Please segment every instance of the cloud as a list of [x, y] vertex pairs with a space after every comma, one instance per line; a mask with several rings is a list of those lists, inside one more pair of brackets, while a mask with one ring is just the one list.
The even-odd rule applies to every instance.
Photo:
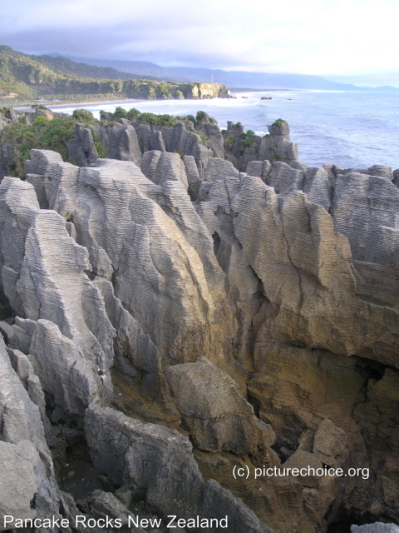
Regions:
[[100, 0], [66, 0], [62, 4], [47, 0], [22, 0], [18, 1], [3, 0], [0, 28], [4, 43], [29, 53], [57, 52], [64, 54], [115, 59], [148, 60], [165, 65], [203, 66], [233, 70], [237, 69], [327, 75], [349, 75], [383, 70], [389, 72], [393, 71], [392, 60], [399, 53], [396, 35], [396, 22], [399, 18], [399, 5], [396, 0], [381, 0], [379, 4], [372, 0], [306, 0], [288, 0], [278, 3], [265, 0], [207, 0], [189, 4], [180, 0], [136, 2], [129, 0], [106, 1]]

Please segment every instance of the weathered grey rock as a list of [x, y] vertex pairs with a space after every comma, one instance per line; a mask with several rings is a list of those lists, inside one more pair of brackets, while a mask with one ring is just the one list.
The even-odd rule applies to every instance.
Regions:
[[267, 159], [263, 161], [252, 161], [247, 164], [246, 173], [251, 176], [258, 177], [262, 178], [265, 183], [272, 169], [272, 164]]
[[339, 165], [329, 164], [323, 164], [322, 166], [327, 172], [329, 180], [331, 186], [334, 186], [336, 177], [342, 170], [340, 166]]
[[240, 171], [245, 171], [250, 162], [260, 160], [261, 158], [259, 154], [262, 139], [251, 131], [244, 133], [244, 129], [242, 123], [233, 124], [232, 122], [228, 122], [227, 131], [224, 132], [224, 139], [225, 159], [229, 161]]
[[337, 176], [331, 208], [331, 213], [333, 217], [336, 231], [346, 236], [350, 243], [353, 256], [356, 260], [387, 265], [391, 262], [396, 269], [396, 254], [399, 232], [397, 226], [399, 211], [399, 192], [391, 181], [383, 177], [377, 177], [356, 173]]
[[374, 522], [376, 523], [361, 525], [362, 526], [352, 525], [351, 528], [351, 533], [399, 533], [399, 526], [394, 524], [390, 524], [379, 522]]
[[237, 454], [253, 454], [258, 448], [264, 445], [261, 424], [254, 415], [252, 406], [241, 397], [238, 391], [238, 385], [230, 377], [213, 365], [205, 361], [192, 364], [189, 363], [171, 366], [166, 369], [166, 375], [175, 396], [178, 409], [182, 415], [186, 426], [189, 430], [197, 446], [201, 449], [213, 452], [218, 451], [230, 451]]
[[89, 165], [95, 162], [99, 157], [93, 138], [91, 130], [89, 128], [85, 128], [82, 124], [76, 124], [75, 129], [75, 138], [69, 142], [68, 147], [69, 157], [74, 159], [78, 162], [79, 166]]
[[[183, 152], [184, 154], [193, 156], [200, 172], [205, 167], [212, 156], [212, 151], [201, 143], [201, 139], [197, 134], [186, 129], [184, 122], [179, 122], [175, 127], [165, 127], [150, 125], [133, 120], [132, 124], [136, 130], [140, 149], [142, 153], [153, 150], [172, 152]], [[215, 150], [219, 150], [216, 146]]]
[[367, 169], [367, 174], [374, 176], [384, 177], [390, 180], [392, 180], [392, 167], [388, 166], [380, 165], [373, 165], [373, 166]]
[[218, 158], [224, 158], [224, 140], [221, 132], [217, 124], [202, 124], [199, 129], [205, 134], [208, 140], [211, 149], [214, 156]]
[[[40, 151], [27, 164], [32, 185], [7, 178], [0, 188], [1, 282], [17, 317], [12, 328], [10, 355], [25, 395], [38, 406], [37, 411], [44, 419], [45, 399], [53, 403], [52, 424], [71, 416], [80, 428], [86, 410], [86, 434], [95, 463], [118, 485], [126, 485], [133, 497], [142, 496], [163, 516], [173, 512], [183, 516], [229, 516], [236, 531], [263, 531], [254, 515], [222, 485], [229, 488], [256, 511], [259, 519], [282, 531], [326, 529], [344, 508], [359, 518], [367, 507], [368, 518], [397, 520], [399, 446], [394, 431], [399, 413], [397, 244], [396, 240], [397, 188], [386, 176], [369, 176], [386, 170], [342, 171], [332, 165], [312, 169], [295, 160], [273, 162], [251, 162], [245, 175], [225, 161], [183, 158], [191, 199], [177, 175], [183, 166], [178, 153], [164, 152], [190, 140], [187, 130], [179, 128], [149, 128], [148, 142], [158, 143], [158, 151], [143, 156], [148, 175], [154, 176], [161, 158], [169, 164], [159, 168], [158, 183], [152, 182], [131, 162], [101, 160], [95, 166], [80, 169]], [[329, 465], [360, 468], [361, 476], [329, 479], [233, 479], [233, 466], [282, 465], [294, 467]], [[5, 418], [6, 436], [19, 439], [30, 431], [18, 401]], [[166, 427], [179, 428], [192, 439], [203, 475], [217, 480], [203, 483], [187, 437]], [[105, 406], [110, 403], [129, 414], [158, 424], [144, 424]], [[110, 366], [114, 375], [115, 397], [111, 395]], [[41, 211], [32, 192], [39, 192]], [[34, 480], [28, 467], [26, 478]]]
[[56, 404], [62, 406], [67, 413], [81, 416], [89, 402], [98, 395], [105, 401], [109, 401], [111, 394], [109, 372], [103, 371], [94, 363], [84, 358], [82, 352], [72, 340], [62, 334], [57, 325], [52, 321], [40, 319], [36, 321], [17, 319], [15, 328], [16, 344], [21, 350], [25, 350], [29, 357], [35, 371], [40, 377], [44, 390], [52, 395]]
[[286, 121], [280, 120], [269, 126], [268, 125], [269, 134], [264, 137], [263, 138], [260, 145], [258, 159], [263, 160], [267, 159], [271, 162], [278, 161], [288, 162], [298, 159], [298, 149], [297, 144], [290, 141], [289, 134], [289, 127]]
[[268, 185], [274, 188], [277, 194], [288, 194], [298, 190], [303, 190], [305, 176], [303, 171], [294, 169], [285, 162], [273, 162], [270, 174], [266, 177], [265, 182]]
[[123, 376], [124, 380], [140, 391], [141, 396], [148, 401], [161, 403], [165, 406], [169, 402], [163, 381], [162, 360], [160, 353], [148, 334], [144, 333], [135, 319], [124, 308], [120, 300], [115, 297], [112, 284], [103, 278], [96, 278], [92, 284], [101, 292], [104, 299], [106, 312], [117, 333], [114, 343], [115, 349], [115, 359], [114, 364], [119, 370]]
[[188, 184], [188, 193], [192, 201], [197, 200], [199, 191], [202, 181], [200, 177], [197, 165], [193, 156], [184, 155], [183, 159], [185, 167]]
[[232, 533], [246, 531], [253, 533], [271, 531], [267, 527], [262, 525], [255, 515], [227, 490], [222, 488], [214, 481], [204, 483], [195, 461], [191, 453], [191, 445], [188, 439], [177, 432], [164, 427], [141, 423], [111, 409], [92, 405], [87, 411], [85, 419], [85, 432], [92, 454], [93, 462], [118, 484], [128, 483], [130, 488], [137, 494], [145, 493], [147, 503], [163, 515], [174, 514], [180, 517], [187, 518], [198, 515], [202, 517], [223, 518], [228, 513], [231, 521], [229, 529]]
[[343, 462], [344, 456], [347, 446], [347, 438], [345, 432], [334, 424], [331, 420], [327, 419], [322, 421], [317, 430], [314, 437], [313, 452], [315, 456], [319, 459], [321, 463], [333, 466], [337, 466]]
[[120, 501], [124, 506], [129, 508], [132, 502], [132, 493], [128, 485], [123, 485], [123, 486], [119, 488], [115, 491], [115, 495]]
[[96, 516], [105, 517], [118, 518], [124, 527], [129, 524], [129, 517], [133, 518], [134, 516], [114, 494], [100, 490], [96, 490], [89, 496], [89, 503], [92, 511]]
[[53, 172], [54, 164], [63, 162], [60, 154], [52, 151], [38, 150], [31, 150], [30, 160], [25, 161], [25, 167], [26, 179], [34, 186], [41, 209], [48, 209], [49, 205], [45, 187], [53, 178]]
[[[101, 294], [90, 282], [83, 270], [90, 269], [87, 252], [67, 234], [63, 217], [52, 211], [41, 211], [34, 205], [33, 186], [11, 178], [3, 181], [0, 188], [0, 228], [3, 253], [2, 282], [11, 305], [21, 317], [26, 317], [26, 321], [18, 319], [15, 331], [15, 341], [18, 348], [31, 355], [36, 371], [42, 378], [45, 390], [54, 394], [64, 407], [78, 413], [84, 404], [88, 404], [98, 389], [107, 398], [111, 393], [109, 369], [113, 362], [113, 342], [114, 330], [106, 315]], [[70, 382], [70, 392], [62, 387], [63, 379]], [[71, 394], [72, 389], [78, 395], [78, 404]], [[57, 352], [58, 360], [54, 361], [53, 350]], [[25, 200], [25, 208], [18, 207]], [[82, 380], [91, 385], [82, 386]]]
[[251, 176], [258, 177], [262, 177], [263, 171], [263, 161], [252, 161], [247, 164], [246, 171], [246, 173]]
[[32, 443], [25, 440], [14, 444], [4, 442], [0, 442], [0, 455], [2, 467], [0, 497], [1, 504], [0, 517], [2, 524], [0, 524], [0, 529], [4, 531], [4, 518], [6, 515], [24, 519], [29, 518], [33, 518], [38, 514], [35, 510], [31, 508], [30, 503], [36, 493], [39, 480], [37, 480], [34, 471], [34, 465], [37, 465], [40, 461], [38, 454]]
[[142, 172], [147, 178], [158, 185], [162, 185], [164, 182], [172, 180], [173, 181], [177, 180], [182, 183], [186, 190], [188, 189], [188, 183], [184, 164], [179, 154], [166, 152], [150, 151], [143, 154], [142, 161]]
[[0, 332], [3, 336], [6, 342], [12, 344], [14, 339], [14, 333], [13, 329], [11, 325], [4, 321], [0, 321]]
[[[296, 193], [286, 197], [277, 195], [258, 178], [244, 177], [231, 205], [235, 214], [232, 231], [243, 247], [242, 252], [262, 283], [262, 291], [266, 299], [274, 308], [272, 320], [266, 320], [263, 325], [264, 331], [276, 339], [286, 340], [286, 334], [294, 343], [322, 346], [336, 353], [357, 354], [377, 359], [382, 362], [390, 361], [396, 365], [393, 347], [396, 343], [396, 311], [368, 304], [355, 296], [355, 285], [351, 269], [351, 255], [348, 242], [340, 235], [335, 234], [330, 215], [320, 206], [308, 202], [304, 193]], [[205, 203], [211, 203], [213, 214], [219, 210], [212, 203], [213, 187]], [[361, 326], [349, 316], [368, 316]], [[307, 317], [299, 328], [298, 315]], [[218, 202], [221, 220], [224, 206]], [[258, 234], [257, 240], [248, 239], [249, 235]], [[382, 338], [380, 327], [382, 323], [386, 324]], [[305, 329], [310, 336], [305, 339], [302, 335]], [[365, 337], [363, 328], [365, 324], [369, 334]], [[369, 178], [373, 180], [384, 180], [384, 178]], [[280, 278], [284, 267], [284, 280]], [[322, 323], [317, 317], [324, 316]], [[328, 325], [328, 316], [333, 321]], [[248, 206], [252, 207], [248, 217]], [[321, 304], [320, 311], [314, 312]], [[300, 337], [295, 336], [301, 331]]]
[[237, 169], [228, 161], [216, 158], [211, 158], [209, 162], [204, 171], [204, 181], [212, 182], [218, 179], [222, 179], [228, 176], [237, 176], [239, 173]]
[[395, 307], [397, 310], [399, 307], [399, 286], [396, 274], [397, 269], [394, 264], [385, 265], [364, 261], [353, 261], [353, 271], [356, 281], [356, 294], [366, 301], [373, 302], [378, 305]]
[[[78, 242], [87, 248], [94, 272], [109, 279], [114, 278], [116, 295], [165, 356], [174, 357], [196, 357], [197, 348], [193, 349], [193, 339], [199, 350], [204, 341], [207, 345], [212, 330], [209, 326], [209, 319], [213, 320], [215, 294], [210, 294], [207, 283], [216, 278], [219, 294], [223, 291], [221, 273], [213, 255], [213, 244], [208, 231], [196, 213], [180, 182], [170, 181], [165, 183], [164, 191], [147, 179], [133, 163], [103, 160], [99, 166], [79, 170], [77, 198], [73, 199], [74, 190], [69, 194], [77, 207], [73, 217]], [[175, 319], [171, 325], [169, 303], [173, 302]], [[159, 312], [154, 314], [152, 308], [157, 308]], [[204, 304], [208, 310], [205, 317]], [[162, 204], [162, 208], [152, 198]]]
[[125, 119], [122, 119], [124, 123], [122, 124], [117, 124], [111, 127], [105, 127], [93, 128], [93, 130], [99, 137], [105, 148], [107, 157], [124, 161], [132, 161], [140, 167], [141, 159], [141, 152], [135, 128]]
[[328, 212], [330, 208], [332, 196], [332, 191], [327, 171], [323, 168], [309, 167], [305, 173], [302, 189], [307, 195], [309, 200], [314, 203], [323, 206]]
[[0, 188], [0, 243], [1, 247], [0, 260], [2, 283], [4, 293], [13, 308], [17, 314], [24, 314], [22, 301], [17, 291], [16, 286], [24, 257], [25, 249], [25, 241], [28, 231], [39, 208], [34, 189], [30, 184], [14, 178], [5, 177], [1, 183]]
[[51, 455], [46, 443], [41, 416], [39, 409], [31, 400], [11, 365], [7, 353], [3, 340], [0, 336], [0, 460], [1, 464], [0, 475], [0, 530], [10, 529], [11, 523], [4, 527], [4, 515], [22, 519], [38, 517], [47, 517], [52, 515], [60, 517], [60, 508], [63, 499], [55, 479]]

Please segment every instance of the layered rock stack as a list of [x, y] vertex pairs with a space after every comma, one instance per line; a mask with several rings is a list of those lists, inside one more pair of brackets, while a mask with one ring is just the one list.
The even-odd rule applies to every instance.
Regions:
[[[350, 172], [328, 165], [313, 169], [298, 161], [296, 147], [290, 140], [285, 121], [270, 126], [270, 136], [260, 141], [244, 173], [199, 144], [198, 136], [183, 128], [138, 127], [122, 123], [108, 130], [107, 146], [119, 160], [95, 159], [88, 134], [78, 128], [81, 141], [75, 148], [90, 165], [75, 167], [53, 152], [33, 150], [26, 166], [26, 181], [7, 177], [0, 184], [0, 257], [2, 301], [14, 314], [2, 327], [8, 346], [0, 345], [4, 380], [0, 395], [1, 442], [8, 465], [19, 465], [24, 484], [13, 466], [0, 473], [6, 492], [0, 499], [0, 513], [18, 518], [58, 516], [73, 522], [85, 504], [66, 494], [56, 464], [66, 460], [62, 450], [80, 439], [90, 452], [93, 468], [110, 479], [109, 493], [126, 490], [134, 500], [145, 499], [147, 507], [165, 520], [170, 515], [220, 520], [228, 516], [228, 532], [307, 531], [323, 532], [343, 516], [359, 523], [381, 519], [398, 522], [399, 478], [399, 446], [395, 431], [399, 415], [399, 337], [398, 236], [399, 193], [389, 168], [379, 166]], [[283, 468], [308, 469], [342, 468], [349, 476], [284, 476], [265, 474]], [[105, 497], [97, 492], [89, 497], [93, 514]], [[200, 531], [222, 531], [209, 524]]]

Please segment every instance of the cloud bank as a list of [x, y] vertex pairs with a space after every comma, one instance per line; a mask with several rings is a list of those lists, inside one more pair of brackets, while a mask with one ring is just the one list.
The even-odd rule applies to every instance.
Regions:
[[205, 0], [200, 3], [188, 3], [181, 0], [162, 2], [158, 0], [141, 1], [121, 0], [114, 2], [99, 0], [66, 0], [62, 5], [48, 0], [3, 0], [0, 27], [2, 42], [18, 50], [38, 54], [55, 52], [66, 55], [115, 59], [150, 61], [166, 66], [186, 66], [269, 72], [290, 72], [328, 76], [345, 76], [353, 78], [362, 75], [395, 72], [398, 54], [397, 23], [399, 16], [399, 3], [395, 0], [382, 0], [377, 4], [372, 0], [316, 0], [275, 2], [254, 0]]

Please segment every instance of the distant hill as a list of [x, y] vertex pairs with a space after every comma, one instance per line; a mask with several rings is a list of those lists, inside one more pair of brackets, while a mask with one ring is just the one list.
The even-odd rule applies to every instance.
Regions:
[[[330, 81], [322, 77], [310, 75], [269, 73], [234, 71], [224, 71], [219, 69], [178, 67], [163, 67], [149, 62], [90, 59], [85, 58], [84, 61], [93, 65], [113, 68], [145, 76], [151, 75], [164, 80], [176, 80], [190, 82], [197, 82], [220, 83], [229, 87], [240, 88], [267, 89], [275, 88], [333, 90], [356, 90], [360, 88], [354, 85]], [[74, 61], [83, 61], [83, 59], [75, 57]]]
[[[168, 77], [167, 75], [165, 79], [165, 69], [154, 63], [142, 61], [105, 60], [90, 58], [90, 59], [71, 56], [66, 56], [74, 62], [80, 62], [82, 61], [87, 64], [103, 68], [110, 68], [115, 69], [119, 72], [127, 73], [131, 76], [132, 74], [140, 77], [144, 77], [148, 79], [154, 78], [164, 80]], [[184, 79], [179, 81], [185, 81]]]
[[241, 87], [250, 87], [256, 89], [270, 89], [274, 88], [303, 89], [334, 90], [353, 90], [357, 89], [356, 85], [333, 82], [319, 76], [296, 74], [264, 73], [255, 72], [229, 71], [206, 69], [190, 69], [182, 67], [176, 68], [167, 68], [168, 73], [174, 77], [186, 81], [203, 81], [213, 81], [215, 83], [222, 83], [230, 87], [240, 88]]
[[99, 98], [171, 99], [224, 97], [228, 96], [228, 88], [220, 84], [168, 82], [154, 79], [149, 76], [144, 79], [132, 73], [121, 72], [109, 67], [101, 67], [75, 62], [67, 58], [49, 56], [32, 56], [18, 52], [7, 46], [0, 46], [0, 98], [29, 99], [52, 96], [75, 100], [81, 96], [92, 96]]
[[[115, 68], [95, 66], [95, 63], [91, 64], [73, 61], [69, 58], [58, 56], [43, 55], [39, 56], [28, 56], [30, 57], [58, 73], [67, 76], [71, 76], [98, 79], [120, 79], [122, 80], [137, 79], [141, 78], [140, 73], [132, 74], [134, 73], [120, 71]], [[146, 79], [154, 79], [154, 77], [148, 75]]]
[[383, 92], [384, 91], [394, 92], [399, 91], [399, 88], [397, 87], [389, 86], [385, 85], [387, 86], [379, 86], [374, 88], [374, 90]]

